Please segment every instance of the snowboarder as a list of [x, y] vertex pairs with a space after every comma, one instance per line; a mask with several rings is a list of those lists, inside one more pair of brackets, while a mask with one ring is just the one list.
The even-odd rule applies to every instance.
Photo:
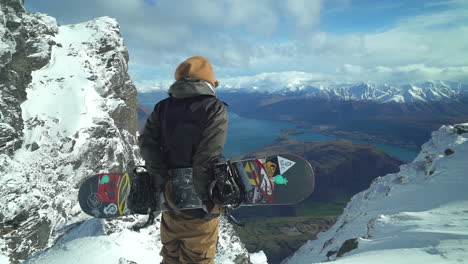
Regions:
[[163, 264], [176, 263], [213, 263], [217, 245], [219, 216], [221, 208], [209, 199], [208, 187], [214, 176], [210, 172], [210, 161], [221, 157], [227, 135], [228, 117], [225, 104], [216, 97], [215, 87], [219, 84], [215, 79], [211, 63], [200, 55], [188, 59], [180, 64], [175, 71], [175, 83], [169, 88], [169, 97], [159, 102], [148, 119], [144, 130], [139, 139], [141, 153], [146, 162], [146, 166], [153, 178], [155, 188], [166, 190], [171, 187], [166, 183], [169, 176], [168, 169], [192, 167], [193, 171], [193, 180], [197, 193], [204, 203], [204, 209], [199, 209], [163, 212], [161, 219], [161, 232]]

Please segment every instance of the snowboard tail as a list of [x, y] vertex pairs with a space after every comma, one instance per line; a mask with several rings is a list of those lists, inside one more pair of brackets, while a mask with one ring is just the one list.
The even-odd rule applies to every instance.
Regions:
[[127, 207], [127, 200], [129, 192], [130, 192], [131, 180], [129, 173], [119, 174], [112, 174], [102, 173], [104, 174], [95, 175], [91, 177], [82, 184], [79, 191], [79, 202], [82, 210], [86, 213], [99, 218], [104, 218], [120, 216], [130, 213]]

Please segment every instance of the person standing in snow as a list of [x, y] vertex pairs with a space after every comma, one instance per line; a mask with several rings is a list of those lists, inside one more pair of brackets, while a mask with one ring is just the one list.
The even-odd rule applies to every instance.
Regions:
[[208, 193], [209, 184], [214, 178], [210, 169], [210, 164], [213, 159], [221, 158], [227, 134], [228, 116], [225, 103], [216, 97], [215, 87], [219, 84], [215, 79], [211, 63], [200, 55], [188, 59], [180, 64], [175, 71], [175, 83], [170, 86], [168, 98], [159, 102], [148, 119], [144, 130], [139, 139], [139, 145], [148, 170], [153, 177], [155, 187], [161, 189], [168, 188], [164, 185], [169, 177], [168, 169], [192, 167], [193, 171], [193, 178], [195, 190], [205, 205], [205, 209], [199, 209], [163, 212], [161, 219], [161, 232], [163, 264], [181, 263], [214, 263], [218, 237], [218, 225], [221, 208], [210, 200]]

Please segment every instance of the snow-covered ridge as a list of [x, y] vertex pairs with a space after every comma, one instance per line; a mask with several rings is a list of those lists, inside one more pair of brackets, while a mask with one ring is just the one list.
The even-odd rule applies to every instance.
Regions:
[[[31, 39], [21, 40], [26, 42], [30, 41], [33, 49], [27, 50], [27, 58], [45, 60], [45, 66], [31, 73], [31, 80], [25, 91], [26, 97], [19, 113], [12, 113], [20, 116], [23, 122], [22, 141], [21, 147], [11, 155], [0, 154], [0, 177], [1, 253], [9, 258], [11, 263], [27, 258], [35, 252], [52, 246], [58, 238], [67, 233], [69, 225], [85, 220], [86, 216], [81, 213], [76, 201], [78, 183], [86, 177], [103, 170], [118, 171], [125, 170], [139, 160], [135, 147], [136, 117], [136, 90], [129, 80], [127, 72], [127, 54], [115, 20], [108, 18], [101, 18], [85, 23], [73, 26], [58, 26], [53, 18], [43, 15], [22, 13], [17, 18], [17, 23], [26, 36], [33, 30], [42, 41]], [[49, 30], [41, 31], [42, 27]]]
[[[139, 233], [131, 232], [129, 228], [143, 217], [130, 217], [107, 221], [92, 218], [81, 212], [77, 199], [78, 184], [91, 175], [102, 172], [116, 172], [129, 171], [135, 164], [142, 163], [136, 143], [137, 118], [136, 103], [136, 90], [127, 72], [129, 56], [116, 21], [105, 16], [82, 24], [58, 26], [54, 18], [41, 14], [30, 14], [24, 11], [21, 0], [11, 0], [0, 5], [0, 39], [5, 39], [0, 48], [0, 67], [4, 67], [0, 82], [0, 263], [44, 263], [154, 263], [160, 261], [159, 254], [161, 247], [158, 224]], [[218, 263], [247, 263], [256, 259], [263, 263], [267, 260], [263, 253], [250, 256], [230, 225], [223, 220], [221, 228], [220, 247], [217, 257]]]
[[420, 154], [412, 163], [401, 166], [399, 173], [391, 174], [376, 179], [369, 189], [354, 196], [336, 223], [329, 231], [319, 234], [317, 240], [308, 242], [283, 263], [299, 264], [332, 261], [339, 263], [464, 263], [468, 258], [468, 191], [468, 161], [468, 123], [452, 126], [444, 126], [432, 134], [430, 141], [423, 145]]

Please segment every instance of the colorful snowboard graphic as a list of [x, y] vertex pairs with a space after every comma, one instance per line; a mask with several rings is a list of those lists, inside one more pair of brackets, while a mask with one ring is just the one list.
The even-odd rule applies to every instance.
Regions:
[[[96, 217], [103, 218], [118, 216], [126, 214], [126, 202], [127, 197], [130, 190], [130, 177], [128, 173], [123, 174], [102, 174], [96, 175], [90, 178], [83, 183], [80, 188], [79, 195], [80, 199], [79, 200], [81, 208], [87, 208], [90, 214]], [[83, 194], [88, 193], [85, 200]]]
[[[264, 157], [235, 161], [231, 162], [236, 172], [241, 178], [246, 196], [241, 206], [276, 205], [285, 205], [294, 204], [302, 201], [312, 194], [315, 183], [314, 174], [310, 163], [301, 157], [290, 154], [280, 154]], [[110, 218], [133, 213], [127, 209], [126, 201], [130, 188], [131, 175], [125, 174], [101, 174], [92, 176], [80, 186], [79, 197], [80, 206], [85, 213], [100, 218]], [[173, 200], [179, 209], [186, 209], [201, 208], [202, 204], [195, 191], [192, 181], [192, 172], [191, 168], [173, 170], [171, 174]], [[156, 206], [158, 211], [166, 211], [162, 203]]]
[[270, 156], [262, 158], [233, 162], [238, 172], [243, 180], [245, 189], [247, 196], [242, 206], [265, 205], [284, 205], [297, 203], [308, 197], [312, 192], [315, 184], [313, 171], [309, 163], [301, 157], [290, 154], [279, 154], [281, 155]]

